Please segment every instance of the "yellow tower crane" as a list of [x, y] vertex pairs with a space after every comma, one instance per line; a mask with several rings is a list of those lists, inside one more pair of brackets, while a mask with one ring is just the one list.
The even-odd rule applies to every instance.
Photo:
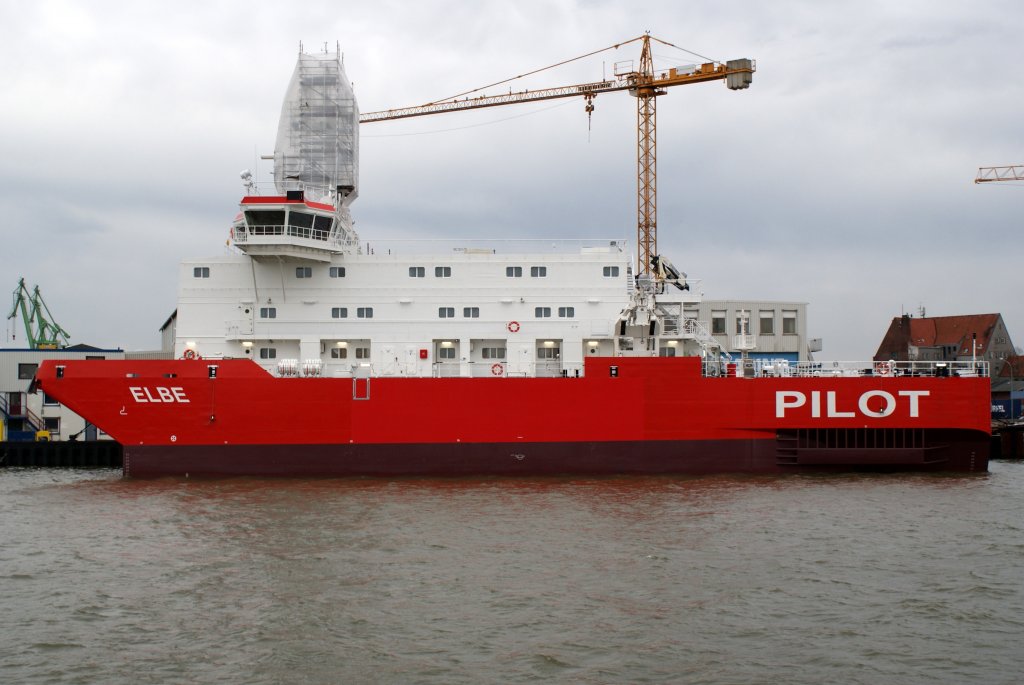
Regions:
[[[360, 114], [360, 123], [368, 123], [448, 112], [573, 97], [583, 97], [586, 103], [585, 110], [589, 116], [593, 110], [593, 100], [598, 94], [625, 90], [637, 99], [637, 168], [638, 210], [637, 239], [638, 254], [637, 275], [650, 275], [653, 261], [657, 253], [656, 182], [656, 98], [666, 93], [668, 87], [723, 79], [730, 90], [748, 89], [756, 66], [752, 59], [736, 59], [724, 63], [710, 62], [688, 69], [672, 68], [660, 73], [655, 73], [651, 50], [651, 40], [673, 47], [672, 43], [645, 34], [612, 46], [521, 75], [458, 94], [449, 98], [416, 106]], [[535, 90], [527, 90], [494, 96], [480, 95], [473, 97], [468, 95], [527, 76], [634, 42], [642, 43], [639, 68], [634, 69], [631, 61], [616, 63], [613, 78], [599, 81]]]

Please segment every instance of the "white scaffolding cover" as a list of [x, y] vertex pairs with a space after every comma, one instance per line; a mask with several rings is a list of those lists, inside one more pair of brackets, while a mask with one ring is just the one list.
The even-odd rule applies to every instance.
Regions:
[[301, 52], [283, 102], [274, 154], [274, 181], [277, 192], [300, 189], [323, 193], [333, 192], [340, 186], [344, 187], [337, 201], [339, 207], [346, 206], [358, 195], [358, 143], [359, 111], [353, 89], [346, 75], [338, 53], [310, 54]]

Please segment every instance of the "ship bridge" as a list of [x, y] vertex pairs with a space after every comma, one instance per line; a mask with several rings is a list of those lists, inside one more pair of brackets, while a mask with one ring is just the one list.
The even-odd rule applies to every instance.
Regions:
[[317, 54], [304, 53], [300, 44], [298, 60], [283, 100], [274, 153], [274, 188], [266, 193], [259, 191], [250, 171], [241, 172], [246, 194], [232, 226], [232, 238], [238, 248], [256, 258], [285, 257], [329, 263], [332, 255], [358, 252], [358, 238], [354, 230], [349, 207], [358, 194], [358, 152], [359, 110], [352, 86], [345, 73], [339, 50]]
[[303, 190], [291, 190], [282, 195], [248, 195], [242, 199], [239, 213], [234, 220], [231, 233], [233, 241], [238, 248], [255, 258], [264, 257], [285, 257], [329, 263], [331, 255], [358, 252], [357, 236], [345, 220], [346, 216], [337, 211], [333, 198], [326, 197], [327, 202], [308, 200]]

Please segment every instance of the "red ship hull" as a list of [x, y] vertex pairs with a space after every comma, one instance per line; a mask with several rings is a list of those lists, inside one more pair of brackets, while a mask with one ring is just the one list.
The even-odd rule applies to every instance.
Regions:
[[776, 473], [807, 469], [857, 469], [987, 471], [989, 440], [989, 382], [987, 378], [883, 377], [704, 378], [698, 358], [591, 358], [582, 378], [274, 378], [250, 360], [46, 361], [37, 372], [36, 385], [123, 444], [125, 476], [395, 476]]

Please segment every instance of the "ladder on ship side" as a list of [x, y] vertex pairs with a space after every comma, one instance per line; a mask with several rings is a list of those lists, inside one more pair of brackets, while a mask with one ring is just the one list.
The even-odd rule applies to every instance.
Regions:
[[799, 440], [798, 431], [794, 430], [783, 430], [779, 429], [776, 435], [776, 463], [779, 465], [799, 465], [798, 456]]

